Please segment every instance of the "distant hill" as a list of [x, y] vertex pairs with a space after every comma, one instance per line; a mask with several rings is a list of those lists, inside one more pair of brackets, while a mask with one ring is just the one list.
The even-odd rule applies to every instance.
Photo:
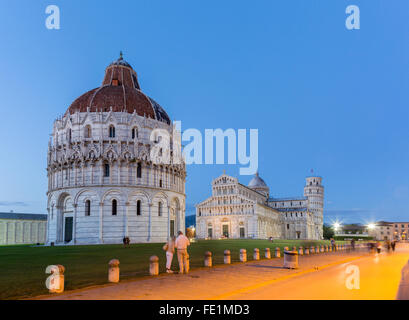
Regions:
[[186, 228], [192, 226], [192, 225], [196, 227], [196, 216], [194, 215], [190, 215], [185, 217], [185, 222]]

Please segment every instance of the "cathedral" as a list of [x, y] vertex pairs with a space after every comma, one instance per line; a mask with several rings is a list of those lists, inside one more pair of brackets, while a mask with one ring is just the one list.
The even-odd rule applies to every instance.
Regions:
[[[133, 242], [163, 242], [180, 230], [185, 230], [185, 188], [186, 172], [183, 160], [161, 164], [152, 161], [150, 151], [158, 141], [150, 136], [155, 129], [167, 130], [172, 142], [173, 125], [164, 109], [153, 99], [141, 91], [137, 75], [129, 63], [124, 60], [121, 53], [119, 59], [111, 63], [105, 70], [105, 75], [100, 86], [83, 94], [73, 102], [63, 116], [55, 121], [49, 144], [47, 162], [48, 190], [47, 244], [92, 244], [121, 243], [126, 236]], [[175, 145], [170, 143], [170, 152], [180, 152]]]
[[265, 239], [271, 238], [276, 239], [323, 239], [323, 212], [324, 190], [321, 177], [315, 176], [307, 177], [303, 197], [285, 198], [271, 198], [269, 188], [257, 172], [247, 186], [239, 183], [238, 179], [224, 174], [212, 181], [212, 196], [196, 206], [196, 233], [198, 238], [205, 239], [236, 238]]

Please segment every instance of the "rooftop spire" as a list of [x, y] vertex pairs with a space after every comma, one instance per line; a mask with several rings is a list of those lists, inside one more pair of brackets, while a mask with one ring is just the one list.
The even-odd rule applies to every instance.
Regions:
[[119, 60], [123, 60], [123, 53], [121, 49], [120, 54]]

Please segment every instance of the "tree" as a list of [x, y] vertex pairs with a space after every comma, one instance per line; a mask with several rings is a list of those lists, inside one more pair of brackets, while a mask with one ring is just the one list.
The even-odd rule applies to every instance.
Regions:
[[333, 228], [331, 226], [324, 224], [323, 227], [323, 235], [324, 239], [329, 239], [333, 238], [335, 233], [334, 232]]

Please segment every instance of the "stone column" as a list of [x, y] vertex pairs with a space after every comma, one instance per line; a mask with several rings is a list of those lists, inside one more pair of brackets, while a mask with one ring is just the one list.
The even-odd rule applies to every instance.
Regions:
[[99, 207], [100, 205], [99, 212], [99, 241], [102, 245], [103, 241], [103, 204], [104, 206], [103, 202], [100, 202]]
[[[81, 185], [84, 185], [84, 177], [85, 165], [83, 161], [81, 164]], [[91, 182], [92, 184], [92, 179]]]
[[170, 207], [168, 203], [167, 208], [168, 219], [167, 226], [167, 238], [169, 241], [170, 237]]
[[122, 165], [120, 160], [118, 160], [118, 171], [117, 169], [118, 174], [118, 178], [117, 180], [119, 186], [121, 183], [121, 167]]
[[76, 241], [76, 232], [77, 216], [77, 204], [73, 204], [74, 209], [73, 220], [73, 242], [75, 245]]
[[125, 203], [125, 207], [124, 224], [124, 229], [125, 237], [128, 237], [128, 221], [129, 209], [130, 203], [128, 202]]
[[74, 164], [74, 186], [78, 185], [77, 184], [77, 164], [74, 162], [73, 166]]
[[104, 164], [102, 160], [101, 159], [100, 172], [100, 185], [104, 184], [103, 183], [104, 169]]
[[[47, 222], [45, 230], [45, 244], [48, 244], [49, 240], [49, 230], [48, 232], [50, 217], [49, 218], [50, 214], [50, 208], [47, 208], [47, 213], [48, 211], [47, 218]], [[24, 242], [24, 226], [22, 223], [22, 231], [23, 237], [22, 242]]]
[[151, 233], [152, 225], [151, 208], [153, 204], [152, 203], [148, 203], [149, 216], [148, 231], [148, 236], [147, 241], [149, 242], [151, 239]]

